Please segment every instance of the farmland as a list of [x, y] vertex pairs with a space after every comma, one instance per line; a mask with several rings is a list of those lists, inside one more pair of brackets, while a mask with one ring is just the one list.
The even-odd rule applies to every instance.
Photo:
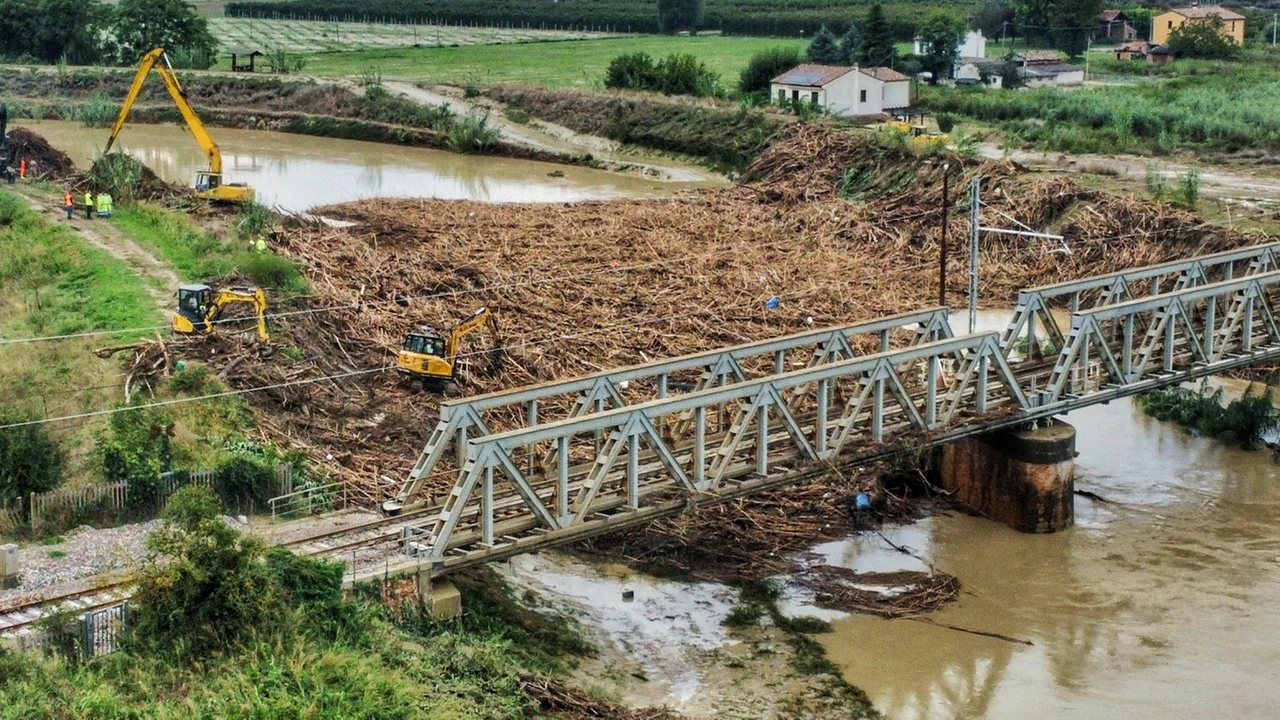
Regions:
[[596, 87], [601, 84], [606, 66], [617, 54], [642, 51], [658, 57], [673, 53], [691, 53], [719, 75], [723, 83], [731, 85], [754, 53], [767, 48], [782, 46], [804, 48], [805, 41], [715, 36], [678, 37], [669, 36], [645, 36], [629, 38], [532, 44], [515, 44], [468, 47], [408, 48], [337, 53], [318, 53], [307, 56], [306, 72], [324, 76], [353, 76], [375, 67], [384, 77], [429, 82], [484, 85], [514, 83], [559, 87]]
[[607, 33], [572, 30], [530, 30], [507, 28], [417, 24], [342, 23], [302, 20], [231, 18], [210, 18], [210, 29], [224, 47], [243, 47], [270, 50], [280, 49], [290, 53], [310, 53], [412, 47], [465, 47], [469, 46], [610, 38]]

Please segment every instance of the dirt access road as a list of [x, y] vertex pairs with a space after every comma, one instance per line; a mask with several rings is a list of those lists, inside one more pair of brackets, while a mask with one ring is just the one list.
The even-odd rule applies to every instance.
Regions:
[[1171, 191], [1176, 187], [1177, 177], [1193, 170], [1198, 171], [1201, 197], [1257, 205], [1280, 204], [1280, 167], [1241, 162], [1230, 167], [1196, 161], [1190, 157], [1161, 158], [1126, 155], [1087, 155], [1021, 150], [1006, 151], [997, 144], [986, 143], [980, 146], [980, 155], [994, 159], [1008, 158], [1038, 171], [1079, 173], [1116, 176], [1138, 194], [1145, 194], [1145, 179], [1149, 169], [1165, 178], [1167, 188]]

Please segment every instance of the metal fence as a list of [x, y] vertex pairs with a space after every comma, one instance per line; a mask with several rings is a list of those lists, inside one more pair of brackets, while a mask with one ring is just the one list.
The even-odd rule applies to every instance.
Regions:
[[123, 603], [99, 610], [84, 613], [80, 620], [81, 642], [81, 651], [85, 658], [92, 658], [113, 653], [119, 649], [120, 633], [126, 621], [128, 613], [127, 603]]
[[269, 499], [268, 503], [271, 516], [305, 516], [347, 507], [350, 499], [348, 482], [341, 481], [333, 483], [312, 486], [289, 492]]

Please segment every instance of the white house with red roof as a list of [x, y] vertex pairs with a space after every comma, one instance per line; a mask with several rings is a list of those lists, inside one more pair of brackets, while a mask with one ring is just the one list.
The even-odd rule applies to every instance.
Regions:
[[803, 64], [773, 79], [771, 85], [771, 98], [775, 103], [807, 102], [825, 109], [832, 114], [846, 116], [877, 115], [908, 107], [910, 103], [910, 81], [906, 75], [885, 67], [855, 67]]

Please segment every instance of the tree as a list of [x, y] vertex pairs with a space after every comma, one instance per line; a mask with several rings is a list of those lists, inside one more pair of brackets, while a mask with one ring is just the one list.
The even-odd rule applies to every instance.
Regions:
[[[54, 489], [61, 483], [64, 463], [64, 456], [60, 448], [48, 435], [44, 425], [34, 424], [0, 430], [0, 501], [13, 502], [33, 492], [44, 492]], [[35, 415], [11, 406], [0, 408], [0, 426], [32, 421], [38, 419]]]
[[1015, 11], [1019, 32], [1026, 37], [1040, 38], [1049, 42], [1056, 48], [1064, 50], [1073, 56], [1078, 56], [1085, 51], [1097, 17], [1103, 7], [1103, 0], [1011, 0]]
[[966, 24], [961, 18], [947, 11], [935, 11], [921, 25], [918, 31], [923, 50], [921, 58], [924, 68], [932, 74], [932, 83], [936, 84], [939, 78], [945, 74], [949, 76], [959, 55], [959, 46], [967, 30]]
[[202, 57], [212, 61], [216, 56], [217, 42], [208, 29], [207, 21], [183, 0], [121, 0], [117, 10], [117, 19], [115, 25], [116, 59], [122, 64], [129, 65], [136, 64], [145, 53], [156, 47], [162, 47], [171, 52], [186, 57]]
[[824, 24], [814, 36], [807, 49], [806, 54], [810, 62], [827, 65], [842, 64], [842, 53], [835, 36]]
[[697, 27], [703, 16], [703, 0], [658, 0], [659, 27], [661, 32], [669, 34], [681, 31], [687, 31], [693, 34], [697, 32]]
[[868, 66], [891, 66], [896, 58], [896, 49], [893, 37], [881, 4], [877, 3], [871, 7], [864, 25], [862, 46], [859, 56], [860, 64]]
[[0, 0], [0, 54], [10, 57], [29, 57], [36, 60], [52, 63], [65, 57], [69, 62], [90, 63], [100, 59], [100, 31], [110, 23], [111, 10], [97, 0]]
[[857, 26], [855, 23], [850, 23], [849, 27], [841, 39], [840, 45], [841, 59], [841, 64], [851, 65], [857, 62], [861, 48], [861, 35]]
[[740, 77], [738, 87], [740, 93], [745, 94], [769, 91], [772, 79], [790, 70], [803, 62], [803, 58], [797, 50], [791, 48], [779, 47], [761, 51], [752, 56]]
[[1006, 23], [1012, 23], [1015, 17], [1013, 9], [1009, 7], [1007, 3], [1000, 0], [987, 0], [971, 21], [973, 28], [980, 30], [989, 38], [999, 38], [1005, 33]]
[[617, 56], [611, 61], [607, 69], [604, 84], [606, 88], [650, 90], [655, 89], [658, 84], [657, 74], [652, 57], [646, 51]]
[[1241, 47], [1223, 33], [1223, 20], [1217, 16], [1211, 16], [1203, 22], [1187, 22], [1172, 31], [1169, 36], [1167, 44], [1175, 56], [1208, 59], [1231, 59], [1237, 57]]

